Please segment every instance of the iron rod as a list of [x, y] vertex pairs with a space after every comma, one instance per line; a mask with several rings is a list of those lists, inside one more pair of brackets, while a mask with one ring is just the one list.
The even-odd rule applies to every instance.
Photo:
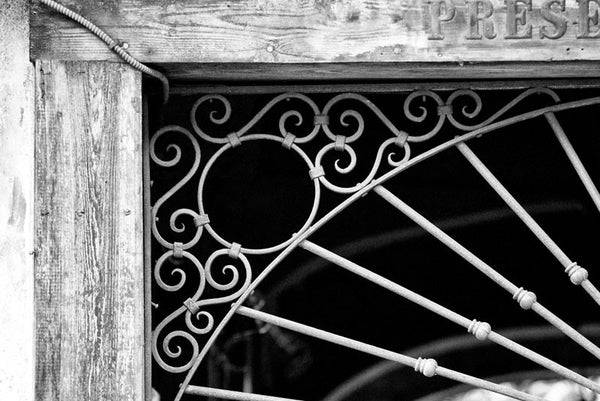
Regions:
[[396, 294], [433, 312], [467, 329], [471, 323], [469, 319], [432, 301], [427, 298], [408, 289], [367, 269], [324, 248], [307, 240], [305, 240], [298, 246], [328, 261], [353, 273], [371, 282]]
[[[452, 238], [381, 185], [378, 185], [372, 189], [385, 200], [441, 242], [499, 285], [507, 290], [514, 298], [523, 293], [523, 289], [519, 288]], [[521, 305], [525, 310], [530, 308], [573, 340], [600, 360], [600, 349], [594, 344], [562, 320], [538, 303], [534, 295], [531, 294], [530, 305]]]
[[[342, 346], [405, 365], [414, 368], [418, 368], [419, 359], [410, 357], [378, 347], [319, 329], [250, 308], [241, 306], [236, 311], [238, 314], [270, 324]], [[524, 401], [541, 401], [540, 398], [503, 386], [449, 369], [437, 366], [434, 374], [470, 385], [478, 387], [514, 398]]]
[[463, 246], [405, 203], [398, 198], [392, 193], [379, 184], [372, 190], [412, 220], [418, 225], [428, 232], [445, 245], [463, 258], [499, 285], [513, 295], [519, 288]]
[[593, 299], [598, 300], [600, 299], [600, 292], [597, 287], [592, 284], [589, 280], [584, 280], [581, 284], [585, 291], [589, 292], [588, 293]]
[[300, 401], [294, 399], [270, 396], [251, 393], [247, 393], [229, 390], [219, 389], [208, 387], [189, 385], [184, 392], [186, 394], [201, 396], [212, 397], [221, 399], [241, 401]]
[[465, 143], [459, 143], [455, 146], [467, 160], [484, 179], [488, 183], [523, 222], [539, 239], [542, 243], [560, 262], [565, 267], [571, 264], [572, 260], [567, 256], [520, 204], [499, 181], [477, 156], [473, 152]]
[[597, 383], [569, 369], [554, 361], [539, 354], [516, 342], [496, 332], [491, 331], [488, 337], [489, 340], [526, 358], [536, 363], [541, 366], [546, 368], [584, 387], [589, 389], [598, 394], [600, 394], [600, 385]]
[[[484, 179], [496, 192], [541, 242], [555, 257], [563, 266], [568, 271], [573, 262], [539, 225], [523, 207], [500, 182], [478, 157], [473, 152], [465, 143], [460, 143], [455, 146], [467, 160]], [[593, 297], [594, 301], [600, 305], [600, 294], [597, 290], [592, 292], [586, 291]], [[591, 287], [595, 288], [588, 278], [579, 283], [583, 286], [584, 281], [588, 282], [584, 288]]]
[[[324, 248], [305, 239], [299, 246], [304, 249], [359, 276], [441, 316], [463, 327], [469, 331], [473, 321], [406, 288], [367, 269]], [[499, 334], [490, 329], [487, 339], [524, 357], [550, 370], [595, 392], [600, 393], [600, 385], [553, 361]]]
[[580, 159], [553, 112], [546, 112], [544, 115], [552, 128], [554, 133], [570, 161], [597, 208], [600, 212], [600, 194]]
[[[368, 236], [360, 237], [335, 247], [332, 252], [345, 255], [349, 257], [366, 252], [372, 252], [407, 241], [418, 239], [429, 234], [417, 226], [392, 229], [388, 231], [376, 233]], [[494, 223], [512, 216], [512, 212], [503, 206], [474, 213], [461, 214], [434, 222], [438, 227], [447, 232], [463, 228]], [[268, 298], [275, 298], [297, 282], [302, 281], [324, 267], [328, 263], [323, 259], [317, 258], [307, 262], [300, 268], [289, 272], [285, 281], [272, 286], [263, 294]], [[533, 215], [551, 215], [555, 213], [573, 213], [581, 211], [581, 206], [574, 201], [546, 202], [534, 203], [525, 206]]]
[[[484, 355], [488, 350], [488, 345], [478, 341], [474, 338], [461, 335], [449, 336], [403, 351], [409, 355], [418, 355], [425, 354], [433, 356], [442, 356], [466, 350], [475, 350]], [[385, 360], [374, 365], [337, 386], [335, 390], [327, 395], [322, 401], [342, 401], [366, 384], [377, 380], [391, 373], [397, 374], [399, 369], [396, 363]], [[510, 329], [505, 329], [500, 332], [503, 336], [524, 341], [533, 341], [556, 340], [562, 338], [562, 333], [551, 326], [520, 326]], [[600, 335], [600, 325], [592, 324], [581, 328], [587, 333], [596, 336]], [[540, 373], [539, 378], [554, 378], [553, 373], [544, 371], [534, 371]], [[587, 374], [591, 375], [595, 373], [593, 368], [582, 370]]]

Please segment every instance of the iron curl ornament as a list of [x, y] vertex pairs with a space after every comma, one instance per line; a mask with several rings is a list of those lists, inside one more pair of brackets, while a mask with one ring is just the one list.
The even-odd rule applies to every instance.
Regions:
[[[428, 157], [427, 152], [417, 155], [411, 152], [411, 145], [428, 141], [437, 136], [447, 124], [467, 135], [494, 124], [530, 96], [543, 95], [556, 104], [560, 99], [555, 92], [546, 88], [531, 88], [521, 93], [501, 108], [482, 117], [484, 107], [480, 96], [474, 90], [462, 89], [440, 94], [430, 90], [416, 90], [404, 96], [400, 109], [392, 118], [367, 97], [357, 93], [344, 93], [333, 96], [321, 105], [306, 94], [286, 93], [275, 96], [247, 121], [232, 118], [234, 112], [231, 102], [221, 94], [203, 95], [194, 102], [189, 113], [191, 131], [180, 125], [168, 125], [156, 131], [150, 141], [149, 155], [156, 168], [180, 170], [184, 152], [188, 153], [187, 172], [153, 203], [151, 228], [153, 239], [163, 250], [153, 267], [154, 281], [161, 290], [181, 296], [186, 300], [157, 324], [153, 332], [152, 350], [155, 361], [164, 370], [174, 373], [193, 372], [231, 314], [220, 321], [209, 308], [242, 300], [252, 288], [253, 270], [249, 256], [275, 254], [296, 247], [300, 238], [304, 238], [323, 224], [316, 224], [323, 190], [347, 196], [349, 202], [376, 182], [385, 180], [408, 165]], [[296, 179], [312, 181], [312, 204], [303, 221], [292, 236], [262, 247], [246, 247], [218, 232], [206, 210], [205, 199], [206, 184], [209, 177], [219, 177], [217, 161], [234, 148], [243, 150], [246, 142], [278, 144], [296, 155], [305, 165], [305, 174]], [[182, 188], [193, 186], [196, 194], [195, 204], [165, 208]], [[367, 162], [357, 142], [366, 135], [375, 136], [379, 142], [374, 158]], [[353, 185], [336, 183], [334, 178], [353, 173], [360, 163], [367, 163], [366, 174]], [[220, 248], [203, 259], [193, 249], [202, 241], [212, 241]], [[191, 284], [181, 264], [172, 264], [173, 260], [185, 261], [184, 266], [193, 267], [195, 281]], [[201, 164], [202, 143], [217, 149]], [[214, 273], [217, 260], [221, 261], [220, 275], [226, 279], [216, 280]], [[185, 342], [192, 352], [184, 356], [180, 342]], [[380, 128], [374, 131], [368, 126], [369, 121], [377, 121]], [[224, 135], [222, 127], [238, 126]], [[266, 121], [270, 123], [268, 132], [263, 127]], [[161, 218], [169, 224], [156, 224]], [[334, 157], [333, 167], [326, 163]], [[200, 112], [207, 118], [198, 120]], [[206, 296], [208, 291], [219, 296]], [[181, 146], [183, 140], [190, 146]]]

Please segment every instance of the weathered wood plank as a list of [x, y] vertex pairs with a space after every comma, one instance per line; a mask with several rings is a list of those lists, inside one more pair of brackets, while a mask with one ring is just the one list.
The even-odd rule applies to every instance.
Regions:
[[[117, 38], [129, 42], [131, 54], [147, 63], [185, 62], [190, 63], [284, 63], [410, 62], [453, 63], [508, 61], [545, 61], [600, 60], [600, 27], [595, 19], [599, 4], [593, 0], [565, 0], [565, 9], [561, 10], [561, 0], [368, 0], [242, 0], [232, 1], [210, 0], [205, 1], [167, 0], [62, 0]], [[32, 19], [32, 53], [34, 58], [54, 59], [115, 60], [102, 43], [74, 23], [38, 6]]]
[[600, 78], [600, 61], [577, 61], [563, 62], [555, 61], [553, 62], [526, 62], [470, 63], [466, 64], [448, 63], [337, 63], [278, 64], [258, 63], [203, 64], [173, 63], [164, 64], [160, 66], [171, 80], [218, 82], [227, 81], [295, 81], [370, 80], [388, 81], [393, 80], [413, 80], [422, 81], [435, 79], [439, 80], [506, 79], [581, 78]]
[[38, 248], [36, 267], [37, 353], [36, 400], [143, 400], [144, 370], [144, 286], [143, 271], [141, 123], [141, 81], [139, 73], [122, 64], [102, 62], [73, 62], [39, 61], [36, 65], [37, 92], [36, 97], [37, 126], [36, 141], [36, 232]]
[[0, 0], [0, 193], [0, 282], [2, 286], [0, 293], [0, 399], [34, 401], [34, 306], [33, 302], [34, 286], [33, 206], [34, 168], [33, 69], [29, 61], [29, 0]]
[[237, 95], [276, 94], [292, 92], [309, 94], [354, 92], [363, 94], [380, 93], [409, 93], [417, 90], [450, 91], [467, 88], [478, 91], [526, 90], [535, 85], [552, 89], [587, 89], [600, 87], [600, 79], [579, 79], [575, 80], [563, 79], [555, 79], [553, 80], [536, 80], [488, 81], [484, 80], [476, 81], [440, 81], [389, 83], [355, 83], [351, 84], [339, 83], [331, 83], [327, 85], [319, 84], [294, 84], [286, 83], [282, 84], [248, 85], [239, 84], [231, 85], [202, 83], [198, 84], [192, 83], [178, 83], [170, 87], [170, 95], [180, 95], [191, 96], [209, 94]]

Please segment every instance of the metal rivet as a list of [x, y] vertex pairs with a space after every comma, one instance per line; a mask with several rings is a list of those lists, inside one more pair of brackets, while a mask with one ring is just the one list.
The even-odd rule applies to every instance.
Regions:
[[121, 47], [126, 50], [129, 48], [129, 44], [126, 42], [122, 42], [122, 43]]
[[393, 50], [394, 53], [397, 54], [401, 53], [401, 49], [399, 47], [395, 47]]
[[266, 52], [272, 53], [274, 51], [274, 47], [272, 45], [268, 45], [266, 50], [268, 51]]

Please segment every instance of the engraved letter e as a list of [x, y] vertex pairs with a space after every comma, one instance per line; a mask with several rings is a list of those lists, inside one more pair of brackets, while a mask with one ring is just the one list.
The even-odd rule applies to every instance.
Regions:
[[578, 23], [579, 27], [579, 31], [576, 38], [600, 38], [600, 29], [597, 29], [593, 32], [589, 32], [591, 31], [590, 27], [591, 23], [598, 27], [599, 21], [599, 12], [597, 8], [590, 16], [590, 3], [596, 3], [597, 6], [600, 7], [600, 0], [577, 0], [579, 4], [579, 19]]

